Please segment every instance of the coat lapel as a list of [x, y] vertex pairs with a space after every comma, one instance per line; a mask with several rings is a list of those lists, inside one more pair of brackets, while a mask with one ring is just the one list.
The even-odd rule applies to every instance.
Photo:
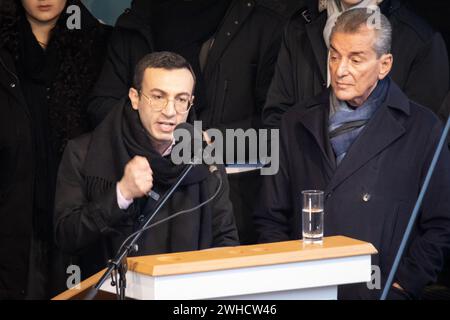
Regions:
[[352, 145], [347, 154], [338, 167], [329, 185], [330, 190], [335, 188], [372, 159], [401, 137], [406, 131], [401, 121], [394, 116], [392, 109], [401, 109], [404, 113], [409, 114], [409, 101], [395, 84], [391, 81], [389, 92], [385, 102], [376, 113], [365, 129]]
[[311, 133], [320, 149], [326, 164], [326, 172], [329, 177], [331, 177], [336, 167], [335, 158], [328, 136], [328, 130], [327, 126], [329, 113], [328, 108], [328, 103], [329, 91], [327, 90], [320, 95], [313, 99], [311, 103], [308, 103], [306, 108], [302, 113], [299, 119], [300, 123]]
[[327, 79], [327, 69], [328, 51], [325, 42], [323, 38], [323, 30], [326, 22], [327, 16], [325, 12], [312, 22], [306, 25], [306, 30], [307, 34], [312, 46], [313, 51], [315, 55], [316, 61], [319, 67], [323, 80]]

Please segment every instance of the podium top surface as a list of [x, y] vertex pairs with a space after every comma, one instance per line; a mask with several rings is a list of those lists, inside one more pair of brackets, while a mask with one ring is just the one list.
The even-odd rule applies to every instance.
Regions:
[[300, 240], [263, 244], [245, 246], [216, 248], [198, 251], [176, 253], [136, 257], [128, 258], [128, 266], [129, 270], [142, 274], [152, 276], [163, 276], [201, 272], [278, 264], [285, 263], [303, 262], [317, 260], [340, 258], [355, 256], [376, 254], [377, 250], [369, 243], [341, 236], [324, 238], [323, 244], [317, 245], [305, 244]]
[[[221, 270], [272, 265], [287, 263], [304, 262], [376, 254], [376, 249], [369, 243], [341, 236], [324, 238], [322, 245], [304, 245], [301, 240], [245, 246], [216, 248], [199, 251], [185, 252], [128, 258], [128, 269], [134, 272], [155, 277]], [[52, 300], [82, 299], [88, 290], [97, 283], [105, 270], [103, 270], [83, 281], [77, 288], [65, 291]], [[99, 299], [111, 299], [107, 296], [100, 296]]]

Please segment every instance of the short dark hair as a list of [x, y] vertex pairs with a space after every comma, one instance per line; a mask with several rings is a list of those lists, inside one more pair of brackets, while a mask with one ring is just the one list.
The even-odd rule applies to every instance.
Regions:
[[196, 77], [194, 72], [191, 66], [187, 60], [180, 55], [172, 52], [163, 51], [161, 52], [155, 52], [148, 54], [141, 59], [136, 66], [135, 71], [133, 82], [133, 87], [139, 91], [141, 90], [142, 86], [143, 77], [146, 69], [151, 68], [160, 68], [168, 70], [184, 69], [188, 69], [191, 73], [193, 77], [194, 81], [194, 86], [193, 90], [195, 89]]

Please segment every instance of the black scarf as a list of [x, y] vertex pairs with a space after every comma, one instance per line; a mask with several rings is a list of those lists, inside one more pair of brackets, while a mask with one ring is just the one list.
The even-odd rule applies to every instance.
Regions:
[[[169, 157], [163, 157], [154, 149], [148, 136], [140, 121], [137, 111], [133, 110], [128, 99], [115, 107], [93, 133], [86, 158], [84, 162], [83, 173], [85, 177], [87, 194], [91, 197], [101, 197], [104, 192], [113, 188], [123, 175], [125, 165], [136, 155], [143, 156], [148, 159], [153, 172], [154, 191], [161, 195], [165, 193], [178, 177], [184, 166], [177, 166], [172, 163]], [[178, 217], [172, 221], [160, 225], [151, 232], [147, 232], [139, 243], [139, 255], [178, 251], [195, 250], [199, 248], [201, 238], [192, 236], [192, 234], [199, 235], [202, 222], [200, 214], [192, 214]], [[165, 208], [155, 217], [154, 222], [167, 218], [169, 214], [184, 209], [192, 208], [205, 200], [201, 197], [209, 194], [201, 182], [207, 179], [210, 173], [205, 165], [198, 165], [193, 168], [180, 185], [179, 189], [184, 189], [179, 193], [175, 192]], [[151, 198], [143, 197], [134, 201], [134, 207], [139, 215], [148, 216], [152, 213], [157, 202]], [[134, 222], [132, 231], [136, 231], [141, 222], [137, 218]]]
[[141, 156], [146, 157], [154, 174], [154, 179], [157, 185], [169, 186], [174, 184], [182, 172], [186, 165], [174, 165], [170, 159], [170, 157], [163, 157], [159, 152], [154, 149], [149, 135], [141, 123], [138, 112], [133, 109], [129, 106], [124, 107], [123, 125], [122, 130], [124, 144], [130, 157]]
[[[115, 106], [105, 119], [95, 130], [92, 134], [87, 152], [81, 172], [85, 182], [85, 191], [89, 199], [102, 198], [106, 192], [116, 188], [116, 184], [121, 178], [126, 164], [135, 155], [150, 157], [150, 162], [154, 175], [154, 191], [162, 195], [168, 187], [162, 184], [174, 181], [182, 168], [177, 168], [171, 163], [170, 158], [164, 158], [153, 149], [139, 119], [137, 112], [133, 110], [128, 99]], [[139, 250], [136, 255], [142, 255], [203, 249], [210, 245], [212, 217], [210, 213], [213, 208], [209, 205], [190, 214], [179, 216], [146, 232], [139, 242]], [[214, 192], [208, 181], [210, 174], [206, 166], [198, 165], [193, 168], [183, 181], [181, 185], [162, 209], [154, 218], [153, 222], [159, 221], [178, 211], [195, 207], [209, 198]], [[117, 238], [113, 237], [108, 258], [114, 255], [124, 237], [141, 227], [142, 217], [147, 217], [154, 212], [156, 201], [149, 197], [143, 197], [134, 201], [127, 217], [132, 223], [116, 227], [122, 235]], [[209, 213], [203, 216], [202, 212]]]
[[19, 58], [16, 64], [23, 92], [32, 120], [32, 127], [34, 155], [34, 170], [35, 174], [34, 185], [34, 198], [33, 229], [36, 237], [48, 241], [52, 238], [52, 226], [53, 200], [55, 189], [57, 166], [57, 161], [52, 138], [51, 123], [49, 119], [49, 93], [47, 89], [55, 79], [57, 74], [59, 65], [57, 52], [51, 42], [46, 51], [41, 48], [33, 33], [30, 24], [23, 15], [18, 25], [19, 45]]
[[58, 71], [59, 63], [58, 55], [52, 41], [50, 41], [46, 50], [42, 49], [33, 33], [30, 25], [28, 21], [25, 17], [21, 17], [18, 26], [19, 30], [19, 72], [37, 83], [50, 86], [54, 80]]
[[[105, 120], [100, 124], [94, 132], [87, 157], [85, 163], [85, 171], [87, 176], [99, 178], [112, 183], [118, 182], [121, 178], [123, 174], [125, 165], [135, 156], [142, 156], [147, 158], [152, 169], [154, 186], [157, 191], [164, 191], [174, 184], [184, 167], [184, 165], [174, 165], [169, 157], [164, 157], [158, 152], [154, 148], [149, 137], [140, 120], [138, 112], [133, 109], [128, 99], [115, 107]], [[194, 167], [179, 186], [194, 184], [206, 179], [209, 173], [207, 167], [203, 165], [199, 165]]]

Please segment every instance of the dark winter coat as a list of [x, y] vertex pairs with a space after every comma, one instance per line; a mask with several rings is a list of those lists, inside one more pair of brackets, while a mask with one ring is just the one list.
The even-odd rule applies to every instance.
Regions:
[[[0, 53], [0, 226], [0, 298], [21, 299], [27, 296], [27, 285], [29, 281], [29, 262], [32, 234], [36, 234], [34, 199], [35, 195], [36, 164], [43, 159], [37, 159], [35, 141], [33, 133], [34, 120], [31, 116], [16, 67], [18, 54], [17, 15], [10, 16], [2, 15], [0, 19], [1, 38]], [[97, 77], [104, 57], [108, 32], [80, 3], [76, 2], [81, 8], [82, 25], [81, 30], [67, 31], [59, 31], [51, 41], [57, 41], [61, 64], [57, 68], [56, 76], [51, 86], [47, 87], [48, 95], [49, 120], [52, 134], [49, 139], [55, 149], [55, 153], [64, 148], [66, 141], [87, 130], [87, 116], [83, 102]], [[46, 246], [39, 254], [47, 266], [51, 248], [52, 226], [46, 226], [48, 233], [43, 240]], [[53, 211], [50, 209], [45, 220], [51, 223]], [[51, 187], [46, 191], [51, 194], [56, 181], [50, 181]], [[52, 175], [56, 177], [56, 164]], [[81, 48], [80, 44], [86, 47]]]
[[[302, 190], [325, 190], [324, 227], [325, 236], [342, 235], [373, 243], [379, 253], [372, 257], [372, 264], [381, 267], [381, 282], [383, 287], [389, 272], [442, 132], [442, 123], [433, 113], [408, 99], [392, 81], [386, 100], [351, 147], [340, 165], [336, 168], [334, 155], [328, 135], [329, 109], [329, 91], [292, 108], [283, 116], [280, 137], [280, 169], [277, 175], [265, 178], [261, 199], [261, 207], [256, 212], [255, 219], [261, 243], [301, 238]], [[411, 297], [419, 297], [425, 285], [435, 281], [443, 266], [445, 256], [450, 248], [450, 156], [448, 148], [443, 149], [411, 237], [395, 278]], [[338, 297], [349, 299], [379, 299], [381, 290], [368, 290], [365, 284], [340, 289]]]

